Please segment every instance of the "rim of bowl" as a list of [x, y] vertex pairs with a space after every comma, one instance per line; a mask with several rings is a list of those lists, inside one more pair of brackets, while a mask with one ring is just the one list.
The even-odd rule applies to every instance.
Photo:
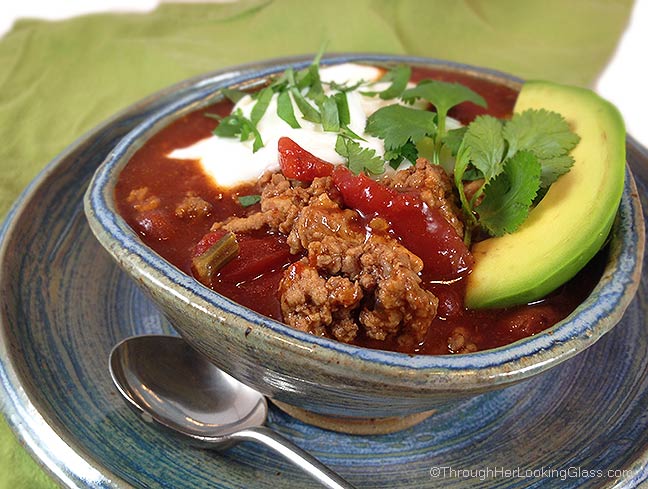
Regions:
[[[226, 87], [246, 85], [283, 71], [290, 66], [299, 69], [308, 65], [312, 57], [298, 56], [233, 67], [229, 71], [235, 75], [224, 80], [212, 78], [209, 74], [189, 80], [193, 85], [179, 99], [173, 100], [173, 90], [159, 92], [169, 97], [169, 102], [148, 117], [125, 136], [110, 153], [95, 173], [85, 195], [85, 210], [93, 232], [118, 262], [137, 271], [141, 278], [173, 292], [181, 300], [190, 303], [216, 318], [221, 310], [247, 321], [269, 340], [296, 354], [307, 354], [315, 360], [319, 358], [330, 364], [331, 355], [342, 360], [339, 364], [371, 365], [381, 369], [385, 377], [397, 376], [404, 380], [403, 371], [434, 374], [430, 378], [438, 378], [439, 373], [460, 373], [459, 384], [506, 383], [525, 378], [554, 366], [592, 345], [618, 322], [637, 289], [641, 270], [645, 234], [641, 206], [632, 175], [627, 167], [623, 194], [610, 245], [610, 254], [615, 260], [609, 260], [603, 273], [604, 283], [599, 282], [588, 298], [564, 320], [538, 334], [501, 347], [460, 355], [417, 355], [358, 347], [302, 332], [246, 308], [206, 287], [168, 262], [143, 243], [116, 210], [113, 198], [115, 182], [122, 168], [149, 137], [180, 116], [217, 100], [221, 90]], [[330, 54], [321, 60], [322, 65], [356, 62], [393, 64], [400, 63], [457, 71], [488, 79], [519, 89], [524, 80], [499, 71], [424, 57], [355, 53], [351, 54]]]

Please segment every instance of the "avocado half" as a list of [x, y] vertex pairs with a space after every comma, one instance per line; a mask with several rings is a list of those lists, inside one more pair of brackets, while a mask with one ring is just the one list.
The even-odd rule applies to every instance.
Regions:
[[570, 279], [595, 255], [605, 242], [615, 217], [623, 192], [625, 173], [625, 127], [621, 115], [613, 105], [589, 90], [542, 81], [531, 81], [524, 84], [514, 108], [515, 112], [542, 108], [562, 114], [572, 129], [581, 139], [571, 153], [575, 161], [571, 170], [556, 180], [536, 207], [531, 210], [528, 218], [516, 232], [478, 242], [471, 248], [476, 262], [467, 282], [466, 307], [473, 308], [502, 307], [527, 303], [540, 299]]

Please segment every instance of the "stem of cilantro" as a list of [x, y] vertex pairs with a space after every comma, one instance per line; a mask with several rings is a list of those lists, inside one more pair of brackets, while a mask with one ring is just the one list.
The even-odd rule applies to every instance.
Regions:
[[468, 248], [471, 242], [472, 231], [477, 224], [477, 219], [473, 212], [472, 202], [469, 202], [465, 193], [463, 183], [463, 176], [468, 166], [470, 159], [470, 147], [465, 145], [462, 143], [457, 153], [454, 174], [455, 185], [459, 194], [462, 209], [466, 218], [465, 221], [464, 242]]

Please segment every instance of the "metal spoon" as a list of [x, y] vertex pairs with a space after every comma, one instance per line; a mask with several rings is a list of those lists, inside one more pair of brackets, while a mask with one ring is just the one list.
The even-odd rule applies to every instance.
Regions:
[[264, 396], [220, 370], [180, 338], [161, 335], [146, 335], [127, 338], [115, 346], [110, 355], [109, 367], [113, 381], [130, 406], [143, 415], [148, 416], [161, 425], [196, 441], [201, 445], [224, 449], [239, 441], [254, 441], [264, 444], [298, 466], [326, 487], [334, 489], [354, 489], [351, 485], [302, 449], [263, 425], [267, 415], [267, 404]]

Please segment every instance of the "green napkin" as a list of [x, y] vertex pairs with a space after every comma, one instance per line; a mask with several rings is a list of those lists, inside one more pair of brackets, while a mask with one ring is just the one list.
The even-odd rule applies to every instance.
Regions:
[[[632, 0], [526, 0], [328, 0], [319, 2], [299, 0], [242, 0], [235, 3], [164, 5], [149, 14], [106, 14], [86, 16], [60, 22], [20, 21], [0, 42], [0, 219], [20, 192], [47, 162], [76, 138], [122, 108], [156, 90], [193, 75], [240, 63], [274, 57], [316, 52], [325, 41], [329, 52], [353, 51], [413, 54], [497, 68], [525, 78], [540, 78], [586, 86], [591, 84], [609, 59], [628, 20], [632, 5]], [[14, 439], [8, 427], [0, 419], [0, 489], [55, 487]]]

